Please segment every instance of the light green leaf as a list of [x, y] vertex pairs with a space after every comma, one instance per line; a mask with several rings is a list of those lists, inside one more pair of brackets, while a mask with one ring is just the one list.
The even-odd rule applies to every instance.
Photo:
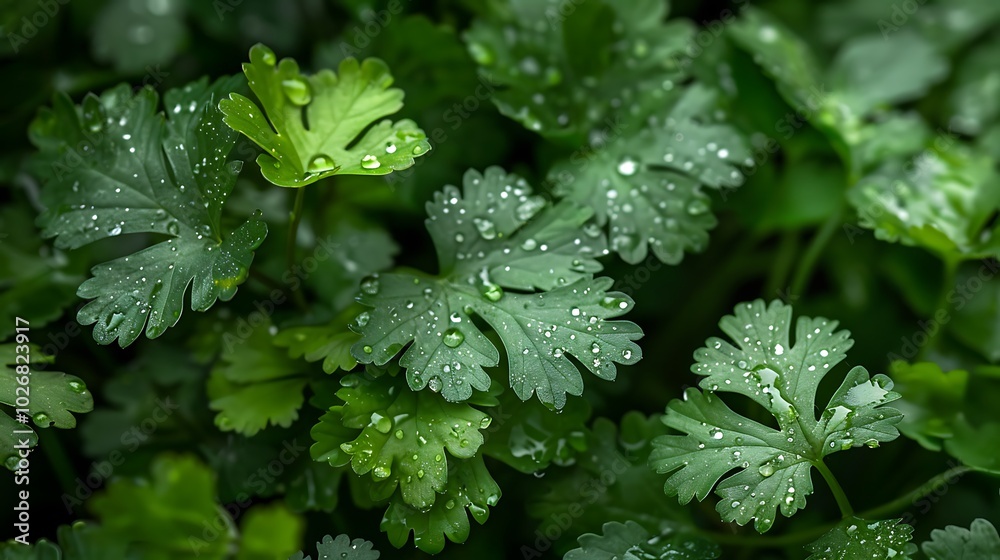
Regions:
[[317, 442], [312, 451], [314, 459], [327, 461], [335, 467], [350, 461], [353, 470], [360, 475], [371, 473], [373, 499], [384, 500], [393, 494], [398, 486], [403, 501], [419, 510], [425, 510], [434, 504], [438, 492], [444, 492], [449, 479], [447, 453], [453, 457], [467, 459], [474, 456], [484, 441], [480, 430], [489, 427], [490, 417], [466, 404], [450, 403], [430, 391], [414, 392], [388, 374], [373, 379], [367, 376], [352, 374], [341, 380], [345, 387], [336, 393], [345, 405], [332, 407], [311, 433]]
[[1000, 560], [1000, 536], [991, 522], [985, 519], [977, 518], [971, 524], [969, 529], [951, 525], [943, 529], [936, 529], [931, 532], [931, 540], [924, 542], [921, 546], [921, 550], [928, 556], [929, 560]]
[[956, 85], [950, 95], [948, 104], [953, 116], [950, 122], [951, 127], [961, 132], [974, 135], [980, 133], [996, 122], [1000, 114], [1000, 70], [995, 63], [1000, 54], [1000, 40], [994, 40], [977, 47], [963, 61], [955, 77]]
[[223, 125], [215, 100], [238, 86], [241, 79], [229, 77], [209, 85], [206, 78], [164, 94], [165, 116], [157, 111], [157, 94], [149, 87], [135, 93], [125, 84], [98, 96], [90, 95], [76, 108], [65, 94], [56, 95], [53, 108], [43, 108], [29, 130], [32, 141], [41, 149], [40, 159], [51, 163], [52, 172], [41, 192], [47, 208], [38, 220], [46, 237], [56, 237], [56, 247], [73, 248], [120, 234], [153, 233], [170, 237], [131, 255], [92, 268], [93, 277], [79, 287], [78, 296], [92, 300], [77, 313], [81, 324], [95, 324], [94, 339], [105, 345], [117, 338], [122, 348], [135, 340], [146, 326], [146, 335], [154, 339], [179, 321], [187, 289], [191, 286], [191, 309], [205, 311], [218, 299], [230, 300], [247, 276], [253, 253], [267, 234], [266, 224], [255, 217], [224, 238], [220, 222], [222, 205], [234, 186], [241, 162], [227, 160], [237, 135]]
[[[791, 308], [776, 300], [766, 307], [762, 299], [736, 306], [734, 315], [725, 316], [719, 324], [737, 345], [713, 337], [695, 353], [694, 373], [706, 377], [698, 384], [705, 392], [688, 388], [682, 400], [671, 400], [662, 422], [685, 435], [668, 435], [655, 438], [649, 464], [660, 474], [670, 474], [663, 488], [668, 495], [676, 495], [683, 505], [695, 497], [703, 501], [714, 487], [721, 498], [716, 507], [723, 519], [743, 525], [754, 519], [757, 532], [766, 532], [773, 524], [778, 508], [786, 517], [805, 507], [806, 497], [813, 492], [811, 471], [826, 455], [864, 445], [874, 447], [898, 437], [899, 411], [881, 406], [899, 398], [890, 379], [882, 374], [870, 378], [864, 367], [852, 367], [817, 421], [814, 412], [817, 387], [830, 370], [842, 361], [853, 342], [846, 331], [836, 331], [837, 322], [821, 318], [798, 318], [791, 343]], [[716, 393], [729, 392], [745, 396], [766, 409], [777, 421], [778, 429], [753, 421], [731, 410]]]
[[343, 321], [335, 320], [329, 324], [321, 326], [305, 326], [282, 329], [273, 339], [274, 345], [287, 348], [289, 356], [296, 358], [303, 358], [310, 362], [323, 360], [322, 367], [327, 374], [340, 369], [346, 372], [351, 370], [357, 365], [357, 361], [352, 355], [350, 350], [352, 345], [357, 341], [358, 337]]
[[383, 175], [412, 166], [415, 158], [428, 152], [431, 147], [424, 133], [413, 121], [406, 119], [393, 123], [388, 120], [375, 121], [396, 112], [402, 107], [403, 91], [392, 87], [393, 78], [384, 62], [370, 58], [361, 63], [352, 58], [342, 60], [337, 73], [325, 68], [310, 76], [302, 75], [296, 61], [287, 57], [278, 62], [273, 51], [260, 43], [250, 49], [250, 62], [242, 65], [251, 87], [263, 107], [263, 111], [251, 100], [237, 93], [219, 102], [227, 125], [247, 136], [265, 151], [256, 159], [265, 178], [279, 186], [300, 187], [336, 174]]
[[250, 508], [241, 519], [239, 548], [234, 560], [272, 560], [276, 558], [284, 558], [300, 550], [305, 524], [304, 520], [290, 511], [281, 502]]
[[298, 410], [302, 407], [305, 398], [303, 392], [308, 381], [306, 365], [291, 358], [276, 346], [267, 324], [255, 327], [247, 338], [233, 338], [223, 346], [223, 351], [209, 378], [207, 385], [209, 408], [218, 412], [215, 418], [215, 425], [224, 431], [236, 431], [247, 436], [252, 436], [270, 424], [277, 426], [288, 427], [298, 418]]
[[213, 471], [193, 457], [179, 456], [160, 456], [152, 463], [149, 480], [116, 479], [110, 482], [104, 492], [93, 497], [89, 503], [90, 510], [99, 518], [102, 532], [122, 542], [129, 543], [129, 551], [149, 560], [221, 559], [226, 557], [232, 536], [228, 530], [220, 531], [216, 539], [202, 538], [206, 526], [231, 525], [232, 521], [224, 509], [215, 501], [216, 485]]
[[621, 558], [641, 558], [651, 560], [710, 560], [722, 556], [718, 546], [702, 539], [681, 534], [660, 536], [652, 535], [640, 525], [631, 520], [624, 523], [609, 522], [604, 525], [602, 535], [592, 534], [581, 535], [578, 540], [580, 547], [570, 551], [564, 556], [564, 560], [613, 560]]
[[870, 558], [900, 560], [906, 560], [917, 551], [915, 546], [909, 542], [912, 537], [913, 527], [897, 520], [870, 521], [854, 517], [842, 520], [837, 526], [815, 542], [805, 548], [813, 553], [806, 560], [854, 560], [860, 558]]
[[446, 539], [456, 543], [463, 543], [469, 537], [470, 527], [467, 510], [480, 525], [484, 524], [489, 516], [489, 508], [497, 504], [501, 496], [501, 490], [486, 468], [481, 454], [466, 460], [449, 461], [450, 476], [447, 487], [430, 508], [422, 511], [407, 504], [396, 495], [393, 499], [382, 520], [381, 527], [392, 544], [398, 548], [406, 544], [412, 531], [415, 546], [426, 553], [435, 554], [444, 549]]
[[357, 323], [362, 337], [351, 352], [362, 363], [386, 364], [408, 345], [399, 362], [413, 391], [429, 387], [452, 402], [470, 398], [473, 389], [485, 391], [491, 382], [483, 368], [499, 365], [499, 351], [472, 319], [479, 318], [495, 330], [507, 351], [511, 386], [523, 401], [536, 393], [541, 402], [561, 409], [568, 394], [581, 395], [584, 383], [570, 355], [600, 378], [613, 381], [617, 373], [616, 363], [631, 364], [640, 360], [641, 352], [635, 341], [642, 333], [634, 323], [608, 320], [626, 313], [634, 303], [623, 294], [608, 291], [612, 282], [609, 278], [592, 279], [592, 273], [602, 269], [596, 258], [606, 252], [603, 236], [593, 224], [585, 225], [592, 211], [567, 201], [551, 206], [522, 179], [492, 167], [483, 174], [470, 170], [465, 176], [464, 193], [449, 185], [429, 203], [427, 225], [436, 246], [442, 273], [437, 278], [415, 273], [384, 274], [363, 281], [360, 302], [374, 308]]
[[[373, 542], [358, 538], [352, 541], [349, 536], [342, 534], [334, 538], [329, 535], [324, 536], [322, 541], [316, 543], [318, 559], [327, 559], [340, 558], [344, 560], [377, 560], [380, 556], [379, 551], [373, 549]], [[299, 552], [289, 557], [289, 560], [312, 560], [312, 556], [305, 556], [303, 552]]]

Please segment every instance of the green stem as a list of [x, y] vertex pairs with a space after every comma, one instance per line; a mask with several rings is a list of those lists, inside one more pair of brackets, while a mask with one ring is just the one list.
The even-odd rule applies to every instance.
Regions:
[[[779, 548], [812, 541], [835, 527], [838, 522], [829, 522], [809, 529], [775, 537], [751, 536], [698, 531], [698, 535], [724, 545], [758, 548]], [[973, 470], [964, 466], [957, 466], [933, 477], [919, 487], [895, 500], [860, 513], [858, 517], [871, 520], [881, 518], [912, 505], [920, 498], [932, 492], [938, 485]], [[845, 495], [830, 471], [821, 463], [817, 467], [826, 479], [828, 473], [827, 481], [836, 494]]]
[[[286, 250], [287, 264], [287, 269], [292, 270], [295, 265], [297, 258], [297, 236], [301, 220], [305, 194], [305, 188], [297, 188], [292, 210], [289, 217], [289, 227]], [[292, 299], [299, 308], [304, 309], [308, 307], [300, 290], [292, 290]]]
[[799, 237], [797, 232], [786, 232], [781, 238], [776, 257], [773, 262], [763, 293], [769, 295], [778, 293], [787, 287], [787, 280], [799, 248]]
[[838, 207], [838, 210], [828, 218], [816, 233], [806, 250], [796, 269], [789, 292], [789, 299], [793, 299], [803, 293], [811, 276], [817, 260], [842, 222], [843, 209]]
[[[958, 259], [945, 257], [944, 262], [942, 284], [939, 292], [938, 297], [931, 315], [932, 320], [935, 321], [938, 314], [943, 311], [945, 312], [948, 304], [947, 298], [954, 288], [956, 281], [957, 271], [961, 261]], [[930, 349], [936, 346], [944, 330], [943, 326], [940, 325], [933, 333], [929, 335], [927, 341], [921, 348], [918, 354], [918, 360], [923, 360]]]
[[849, 517], [853, 515], [854, 511], [844, 491], [839, 482], [834, 475], [821, 459], [813, 463], [813, 464], [821, 474], [826, 481], [834, 496], [843, 518]]
[[918, 499], [930, 493], [942, 483], [947, 483], [949, 479], [960, 476], [973, 470], [965, 466], [957, 466], [937, 475], [909, 493], [883, 505], [867, 510], [859, 516], [866, 519], [876, 519], [881, 518], [889, 514], [906, 508], [913, 505]]

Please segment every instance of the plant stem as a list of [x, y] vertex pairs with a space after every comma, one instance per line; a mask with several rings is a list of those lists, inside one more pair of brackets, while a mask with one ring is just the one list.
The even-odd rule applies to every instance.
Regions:
[[865, 511], [859, 516], [868, 519], [873, 519], [883, 517], [888, 514], [905, 508], [914, 504], [915, 501], [931, 492], [941, 483], [946, 483], [951, 478], [960, 476], [972, 470], [971, 468], [964, 466], [957, 466], [937, 475], [909, 493], [883, 505]]
[[793, 277], [791, 286], [789, 290], [789, 299], [793, 299], [803, 293], [813, 272], [816, 262], [835, 232], [842, 222], [843, 208], [839, 209], [827, 219], [814, 236], [801, 259]]
[[[947, 298], [954, 288], [956, 281], [957, 270], [961, 261], [955, 258], [945, 257], [944, 263], [942, 283], [935, 306], [931, 313], [931, 321], [937, 321], [936, 317], [941, 312], [946, 310], [948, 303]], [[943, 325], [938, 325], [934, 332], [928, 336], [927, 342], [922, 346], [918, 354], [918, 360], [924, 359], [928, 351], [936, 346], [944, 330]]]
[[853, 515], [854, 511], [844, 491], [839, 482], [834, 475], [821, 459], [813, 463], [813, 464], [822, 475], [833, 493], [843, 518], [849, 517]]
[[[295, 267], [297, 250], [296, 240], [301, 220], [305, 193], [305, 188], [297, 188], [292, 210], [289, 217], [289, 227], [286, 250], [287, 264], [287, 270], [291, 270]], [[300, 290], [292, 290], [292, 296], [293, 300], [298, 307], [302, 309], [308, 308]]]
[[781, 236], [776, 257], [773, 262], [771, 272], [768, 276], [764, 289], [764, 293], [767, 297], [771, 297], [771, 294], [780, 294], [781, 291], [788, 287], [787, 280], [799, 248], [799, 237], [796, 232], [787, 232]]

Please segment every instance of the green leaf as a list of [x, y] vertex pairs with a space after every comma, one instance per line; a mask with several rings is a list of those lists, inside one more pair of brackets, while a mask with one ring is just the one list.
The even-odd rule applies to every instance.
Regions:
[[[341, 558], [345, 560], [377, 560], [380, 556], [379, 551], [373, 549], [373, 542], [358, 538], [352, 541], [349, 536], [342, 534], [334, 538], [329, 535], [324, 536], [322, 541], [316, 543], [318, 556], [319, 559], [326, 559]], [[306, 556], [301, 551], [289, 557], [289, 560], [311, 560], [312, 556]]]
[[330, 228], [330, 233], [317, 239], [315, 255], [317, 262], [316, 270], [305, 279], [322, 300], [330, 304], [335, 312], [339, 312], [354, 303], [360, 281], [367, 276], [390, 268], [400, 248], [386, 230], [379, 226], [362, 222], [355, 218], [356, 208], [348, 207], [326, 213], [324, 217]]
[[289, 357], [276, 346], [268, 325], [259, 325], [245, 338], [234, 338], [225, 344], [219, 361], [212, 371], [208, 381], [209, 408], [218, 411], [214, 424], [224, 431], [236, 431], [247, 436], [252, 436], [270, 424], [277, 426], [288, 427], [298, 418], [298, 411], [304, 403], [304, 389], [308, 381], [305, 365]]
[[956, 85], [950, 95], [948, 104], [953, 116], [950, 123], [953, 128], [961, 132], [973, 135], [981, 133], [1000, 118], [1000, 70], [996, 66], [995, 62], [1000, 54], [1000, 40], [995, 39], [977, 47], [963, 60], [955, 77]]
[[[861, 445], [877, 447], [880, 442], [892, 441], [900, 434], [894, 426], [901, 420], [901, 412], [881, 405], [899, 398], [890, 379], [882, 374], [871, 378], [863, 366], [852, 367], [817, 421], [814, 413], [817, 388], [827, 373], [844, 359], [853, 342], [846, 331], [836, 331], [837, 322], [821, 318], [799, 318], [795, 326], [795, 342], [791, 344], [791, 308], [777, 300], [766, 306], [762, 299], [736, 306], [735, 313], [720, 320], [721, 329], [736, 342], [736, 346], [713, 336], [695, 354], [694, 373], [706, 377], [698, 384], [704, 391], [688, 388], [682, 400], [671, 400], [662, 422], [685, 435], [667, 435], [656, 438], [649, 465], [659, 473], [670, 474], [663, 489], [683, 504], [695, 497], [703, 501], [721, 479], [716, 492], [721, 498], [716, 507], [723, 519], [743, 525], [754, 518], [757, 531], [763, 533], [772, 527], [778, 508], [787, 518], [805, 506], [807, 496], [813, 492], [811, 469], [827, 455]], [[715, 392], [729, 392], [745, 396], [766, 409], [777, 421], [778, 429], [753, 421], [731, 410]], [[721, 480], [734, 468], [738, 472]]]
[[954, 436], [952, 425], [956, 416], [962, 412], [969, 374], [963, 370], [945, 372], [937, 364], [926, 362], [911, 364], [901, 361], [897, 361], [892, 364], [890, 374], [895, 384], [894, 389], [902, 398], [895, 406], [904, 416], [897, 426], [902, 434], [916, 441], [926, 448], [935, 451], [941, 451], [943, 441]]
[[465, 459], [472, 458], [483, 443], [483, 434], [479, 431], [489, 426], [490, 417], [466, 404], [450, 403], [432, 392], [412, 392], [400, 381], [387, 374], [374, 379], [367, 376], [352, 374], [341, 380], [345, 387], [336, 393], [345, 405], [332, 407], [311, 432], [317, 443], [313, 448], [313, 459], [327, 461], [335, 467], [350, 461], [353, 470], [360, 475], [371, 473], [374, 483], [372, 499], [386, 500], [399, 486], [402, 500], [420, 510], [425, 510], [433, 505], [439, 492], [444, 492], [449, 478], [446, 450], [453, 457]]
[[1000, 190], [993, 188], [999, 178], [991, 158], [960, 145], [953, 145], [944, 150], [926, 150], [909, 165], [898, 160], [889, 161], [875, 172], [861, 179], [848, 193], [848, 198], [858, 211], [860, 225], [874, 230], [877, 239], [925, 247], [946, 259], [968, 259], [985, 258], [995, 251], [998, 239], [994, 231], [984, 229], [1000, 205]]
[[[93, 410], [93, 397], [81, 379], [66, 373], [47, 371], [46, 366], [52, 362], [52, 358], [42, 353], [41, 349], [34, 345], [20, 345], [13, 343], [0, 345], [0, 402], [16, 409], [28, 409], [24, 422], [19, 422], [5, 411], [0, 411], [0, 452], [5, 466], [11, 470], [16, 470], [18, 461], [18, 450], [26, 440], [29, 449], [37, 444], [37, 435], [26, 423], [29, 416], [35, 425], [40, 427], [75, 428], [77, 419], [70, 413], [85, 413]], [[29, 404], [25, 406], [17, 400], [27, 398]], [[17, 358], [29, 358], [27, 364]]]
[[916, 546], [909, 542], [912, 537], [913, 527], [895, 520], [870, 521], [854, 517], [842, 520], [837, 526], [815, 542], [805, 548], [812, 553], [807, 560], [854, 560], [860, 558], [871, 558], [901, 560], [907, 560], [916, 550]]
[[296, 358], [303, 358], [310, 362], [323, 360], [322, 367], [327, 374], [340, 369], [346, 372], [351, 370], [357, 365], [357, 361], [352, 355], [350, 350], [352, 345], [357, 341], [358, 337], [345, 323], [339, 320], [335, 320], [327, 325], [294, 327], [283, 329], [273, 338], [274, 345], [287, 348], [289, 356]]
[[242, 518], [240, 532], [241, 536], [236, 560], [272, 560], [276, 558], [284, 558], [296, 553], [300, 548], [305, 525], [304, 520], [291, 512], [283, 505], [279, 503], [250, 508]]
[[993, 474], [1000, 475], [1000, 456], [995, 452], [1000, 446], [1000, 422], [987, 422], [980, 424], [974, 424], [963, 417], [958, 417], [952, 425], [953, 437], [945, 441], [944, 447], [949, 454], [973, 469]]
[[973, 265], [959, 269], [955, 285], [956, 290], [950, 294], [949, 303], [954, 304], [953, 319], [949, 325], [949, 333], [968, 347], [993, 363], [1000, 363], [1000, 284], [993, 279], [1000, 267], [994, 259], [986, 259], [981, 262], [971, 263]]
[[680, 20], [663, 23], [665, 6], [659, 3], [586, 2], [573, 5], [571, 9], [557, 0], [529, 1], [512, 1], [492, 17], [476, 19], [464, 37], [471, 55], [481, 67], [481, 73], [496, 89], [490, 97], [503, 114], [546, 137], [566, 140], [569, 145], [580, 146], [593, 134], [607, 134], [623, 119], [636, 128], [671, 95], [670, 91], [686, 77], [679, 62], [694, 36], [694, 29], [690, 22]]
[[205, 527], [227, 526], [233, 523], [226, 512], [215, 500], [215, 487], [214, 473], [206, 466], [192, 457], [178, 456], [160, 456], [151, 464], [149, 480], [136, 480], [117, 479], [110, 482], [105, 492], [94, 496], [89, 502], [90, 509], [99, 518], [102, 531], [122, 542], [129, 543], [129, 550], [148, 560], [219, 559], [226, 557], [231, 538], [228, 530], [220, 531], [215, 539], [203, 538]]
[[53, 172], [42, 190], [42, 200], [47, 207], [38, 220], [46, 237], [56, 237], [56, 247], [70, 249], [120, 234], [147, 233], [167, 235], [169, 239], [92, 269], [93, 276], [79, 287], [78, 296], [92, 300], [79, 311], [77, 318], [83, 324], [95, 324], [94, 339], [105, 345], [117, 338], [122, 348], [135, 340], [145, 325], [147, 337], [156, 337], [179, 321], [187, 288], [191, 286], [191, 308], [197, 311], [207, 310], [217, 299], [230, 300], [247, 276], [253, 253], [268, 233], [263, 221], [253, 217], [224, 239], [220, 219], [223, 204], [233, 187], [242, 162], [227, 160], [237, 135], [223, 125], [215, 99], [239, 86], [240, 78], [223, 78], [211, 85], [204, 79], [164, 94], [165, 115], [156, 112], [158, 95], [149, 87], [135, 93], [125, 84], [98, 96], [88, 95], [80, 107], [74, 107], [66, 95], [55, 96], [53, 109], [43, 108], [29, 130], [32, 141], [41, 149], [41, 160], [51, 162]]
[[[556, 195], [594, 209], [598, 225], [608, 224], [611, 248], [630, 264], [642, 263], [650, 249], [662, 262], [679, 264], [685, 252], [701, 252], [708, 244], [708, 231], [718, 223], [710, 208], [710, 199], [704, 188], [716, 189], [740, 186], [744, 179], [737, 167], [750, 160], [750, 151], [738, 131], [726, 125], [700, 122], [686, 113], [688, 103], [683, 98], [667, 117], [595, 150], [584, 160], [572, 157], [555, 165], [549, 175], [549, 181], [554, 183]], [[685, 95], [692, 99], [714, 98], [713, 94], [706, 88], [692, 86]]]
[[447, 487], [430, 508], [422, 511], [407, 504], [396, 495], [391, 502], [382, 520], [381, 527], [392, 544], [398, 548], [406, 544], [412, 531], [414, 538], [414, 544], [425, 553], [435, 554], [443, 550], [446, 538], [454, 543], [463, 543], [469, 537], [470, 527], [467, 510], [480, 525], [484, 524], [489, 516], [489, 507], [497, 505], [501, 495], [500, 489], [487, 470], [481, 454], [466, 460], [449, 461], [450, 476]]
[[483, 448], [483, 453], [501, 461], [523, 473], [534, 473], [547, 468], [552, 463], [565, 466], [574, 463], [577, 454], [586, 451], [585, 422], [590, 418], [591, 406], [584, 399], [574, 399], [567, 402], [567, 406], [557, 415], [537, 401], [521, 401], [516, 395], [505, 391], [499, 398], [498, 406], [489, 410], [500, 418], [488, 432], [488, 438]]
[[[171, 61], [187, 38], [187, 28], [184, 21], [185, 2], [178, 0], [163, 0], [156, 2], [134, 2], [130, 0], [116, 0], [107, 3], [97, 16], [92, 34], [92, 50], [95, 59], [112, 63], [119, 72], [135, 74], [146, 72], [148, 76], [158, 77], [160, 65]], [[169, 72], [162, 72], [163, 76], [169, 76]]]
[[681, 560], [707, 560], [719, 558], [722, 554], [718, 546], [702, 539], [683, 535], [652, 535], [638, 523], [628, 521], [624, 523], [609, 522], [604, 525], [602, 535], [592, 534], [584, 534], [578, 538], [580, 547], [569, 552], [564, 556], [564, 560], [614, 560], [620, 558], [640, 558], [654, 560], [676, 559]]
[[383, 175], [412, 166], [416, 157], [426, 154], [431, 147], [424, 133], [413, 121], [406, 119], [393, 123], [388, 120], [374, 121], [397, 112], [402, 106], [403, 91], [392, 87], [393, 78], [384, 62], [370, 58], [361, 63], [352, 58], [342, 60], [337, 73], [325, 68], [310, 76], [302, 75], [296, 61], [287, 57], [277, 62], [274, 52], [261, 43], [250, 49], [250, 62], [242, 65], [250, 86], [263, 107], [263, 111], [251, 100], [237, 93], [219, 102], [227, 125], [247, 136], [265, 151], [256, 159], [265, 178], [278, 186], [301, 187], [336, 174]]
[[635, 341], [642, 334], [634, 323], [609, 320], [630, 310], [634, 302], [622, 294], [608, 291], [612, 283], [610, 278], [593, 279], [591, 273], [602, 269], [595, 259], [606, 251], [602, 235], [593, 225], [584, 226], [592, 211], [567, 201], [551, 207], [520, 178], [491, 167], [483, 175], [471, 170], [465, 174], [464, 195], [449, 185], [429, 203], [427, 225], [437, 250], [442, 274], [435, 278], [416, 273], [383, 274], [363, 281], [360, 303], [375, 308], [357, 324], [362, 338], [351, 350], [360, 363], [386, 364], [409, 343], [399, 362], [413, 391], [429, 387], [452, 402], [470, 398], [473, 389], [485, 391], [491, 382], [483, 367], [498, 366], [500, 354], [473, 319], [482, 320], [496, 331], [507, 351], [511, 386], [523, 401], [537, 393], [540, 402], [562, 409], [568, 394], [581, 395], [584, 383], [570, 356], [600, 378], [612, 381], [617, 375], [616, 363], [633, 364], [642, 357]]
[[875, 109], [885, 105], [894, 105], [913, 100], [924, 95], [931, 86], [948, 75], [948, 61], [937, 52], [931, 44], [916, 33], [901, 32], [887, 38], [881, 34], [853, 39], [840, 50], [829, 71], [828, 78], [831, 88], [838, 93], [839, 101], [850, 111], [858, 115], [868, 115]]
[[11, 541], [4, 543], [0, 542], [0, 558], [6, 560], [131, 560], [126, 554], [126, 543], [116, 540], [96, 525], [77, 522], [72, 525], [64, 525], [57, 528], [58, 546], [42, 538], [32, 545], [25, 545]]
[[930, 560], [1000, 560], [1000, 536], [991, 522], [985, 519], [977, 518], [971, 524], [969, 529], [952, 525], [948, 526], [944, 529], [936, 529], [931, 532], [931, 540], [924, 542], [921, 546], [921, 550], [927, 555]]

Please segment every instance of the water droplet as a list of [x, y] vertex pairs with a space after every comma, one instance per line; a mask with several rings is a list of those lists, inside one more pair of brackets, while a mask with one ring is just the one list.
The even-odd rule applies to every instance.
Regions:
[[537, 246], [537, 241], [531, 238], [524, 241], [521, 245], [521, 248], [526, 251], [534, 250]]
[[463, 343], [465, 336], [461, 331], [456, 328], [449, 328], [443, 333], [442, 340], [445, 345], [450, 348], [455, 348]]
[[630, 157], [626, 157], [618, 164], [617, 169], [618, 173], [624, 176], [629, 176], [634, 175], [637, 171], [639, 165], [637, 161]]
[[86, 390], [86, 386], [82, 382], [74, 381], [69, 381], [68, 385], [73, 392], [80, 393], [84, 393]]
[[490, 220], [483, 218], [474, 218], [473, 222], [477, 230], [482, 238], [488, 240], [494, 239], [497, 235], [495, 224]]
[[34, 414], [32, 418], [35, 424], [42, 428], [46, 428], [52, 425], [52, 419], [48, 415], [43, 412], [39, 412]]
[[172, 221], [166, 225], [166, 229], [169, 234], [174, 235], [179, 235], [180, 229], [179, 223], [176, 221]]
[[499, 285], [493, 284], [486, 284], [483, 288], [482, 293], [484, 297], [488, 300], [492, 302], [496, 302], [500, 300], [503, 296], [503, 289]]
[[362, 328], [366, 326], [370, 320], [370, 313], [366, 311], [361, 313], [356, 317], [355, 321], [355, 325], [360, 328]]
[[370, 354], [373, 352], [373, 348], [369, 345], [365, 345], [362, 349], [365, 354]]
[[335, 169], [335, 165], [331, 157], [321, 154], [317, 154], [310, 160], [307, 167], [307, 171], [311, 173], [319, 173]]
[[365, 169], [378, 169], [381, 165], [376, 155], [368, 154], [362, 158], [361, 162], [361, 166]]
[[766, 478], [771, 476], [774, 474], [775, 470], [772, 464], [766, 463], [759, 467], [758, 471], [760, 475]]
[[434, 392], [438, 392], [442, 389], [442, 384], [441, 380], [437, 377], [433, 377], [428, 380], [428, 387]]
[[544, 198], [538, 195], [530, 197], [516, 208], [516, 215], [519, 220], [524, 221], [528, 221], [534, 216], [545, 206], [546, 202]]
[[395, 431], [394, 436], [399, 440], [403, 439], [404, 435], [404, 434], [403, 430], [399, 429]]
[[282, 89], [291, 103], [298, 106], [303, 106], [309, 103], [312, 97], [311, 88], [309, 84], [302, 78], [290, 78], [282, 81]]
[[378, 293], [380, 286], [377, 276], [370, 276], [361, 281], [360, 286], [363, 293], [370, 295], [374, 295]]
[[702, 200], [696, 199], [691, 202], [687, 207], [687, 213], [692, 216], [699, 215], [706, 213], [709, 209], [708, 205]]

